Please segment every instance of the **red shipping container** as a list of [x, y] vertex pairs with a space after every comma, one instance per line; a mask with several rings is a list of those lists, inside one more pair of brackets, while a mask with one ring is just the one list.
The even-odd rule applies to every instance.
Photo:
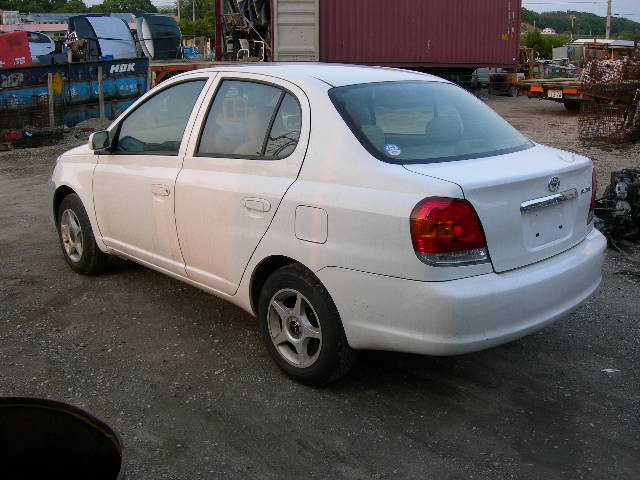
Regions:
[[29, 66], [32, 64], [31, 57], [27, 35], [25, 31], [8, 32], [0, 34], [0, 68], [7, 68]]
[[490, 66], [501, 67], [515, 67], [519, 54], [521, 0], [320, 0], [320, 60], [324, 62], [338, 62], [413, 67], [450, 68], [458, 69]]

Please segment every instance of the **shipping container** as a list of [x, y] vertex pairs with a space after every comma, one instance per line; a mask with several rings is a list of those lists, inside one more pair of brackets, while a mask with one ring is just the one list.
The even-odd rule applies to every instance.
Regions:
[[262, 59], [263, 41], [269, 44], [267, 59], [277, 61], [316, 61], [382, 65], [429, 70], [469, 71], [479, 67], [514, 68], [518, 60], [520, 33], [520, 0], [270, 0], [256, 0], [241, 2], [234, 0], [216, 0], [221, 7], [219, 22], [221, 35], [216, 39], [218, 59], [237, 60], [245, 57]]
[[411, 67], [460, 68], [493, 67], [513, 67], [517, 63], [520, 37], [520, 0], [320, 0], [319, 20], [320, 24], [320, 60], [326, 62], [342, 62]]

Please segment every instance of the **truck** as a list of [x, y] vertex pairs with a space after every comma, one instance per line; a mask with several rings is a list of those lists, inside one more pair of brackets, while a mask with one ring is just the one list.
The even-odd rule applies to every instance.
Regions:
[[579, 113], [581, 103], [585, 101], [594, 101], [591, 97], [584, 94], [580, 79], [576, 78], [568, 78], [536, 79], [520, 80], [517, 85], [519, 94], [534, 98], [545, 99], [556, 102], [563, 103], [568, 112], [575, 113]]

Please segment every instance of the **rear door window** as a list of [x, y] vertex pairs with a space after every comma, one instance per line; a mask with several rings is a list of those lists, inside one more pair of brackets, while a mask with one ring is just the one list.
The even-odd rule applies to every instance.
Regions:
[[287, 157], [296, 147], [300, 133], [301, 119], [300, 106], [293, 95], [276, 86], [246, 80], [225, 80], [220, 85], [207, 116], [200, 138], [196, 155], [201, 156], [256, 159], [275, 159]]

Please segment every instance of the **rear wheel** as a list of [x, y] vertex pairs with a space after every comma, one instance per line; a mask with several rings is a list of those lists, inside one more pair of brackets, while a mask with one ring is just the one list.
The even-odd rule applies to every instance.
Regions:
[[61, 248], [68, 264], [75, 272], [87, 275], [96, 274], [103, 270], [106, 264], [108, 256], [99, 249], [96, 243], [88, 216], [80, 199], [76, 194], [69, 194], [62, 201], [57, 213], [57, 226]]
[[338, 312], [329, 294], [315, 275], [300, 265], [289, 265], [276, 271], [267, 279], [260, 295], [258, 313], [262, 338], [271, 357], [282, 370], [295, 380], [308, 385], [321, 386], [336, 380], [345, 374], [352, 366], [356, 358], [356, 352], [349, 347]]
[[511, 97], [516, 97], [518, 94], [518, 90], [517, 86], [513, 85], [511, 85], [508, 90], [508, 95]]

